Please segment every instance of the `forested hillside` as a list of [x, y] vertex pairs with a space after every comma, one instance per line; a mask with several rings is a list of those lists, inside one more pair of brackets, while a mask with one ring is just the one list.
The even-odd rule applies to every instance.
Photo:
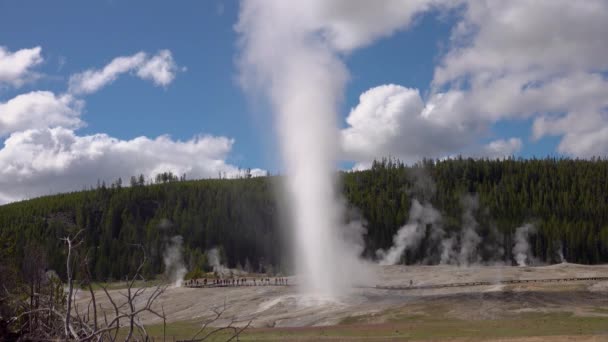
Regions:
[[[136, 267], [141, 253], [136, 245], [143, 245], [149, 258], [144, 274], [151, 276], [163, 272], [163, 250], [173, 236], [182, 235], [185, 260], [188, 269], [210, 269], [204, 252], [216, 246], [229, 267], [241, 267], [259, 271], [278, 270], [288, 271], [289, 262], [281, 257], [288, 248], [280, 215], [281, 202], [276, 200], [274, 183], [281, 181], [279, 176], [254, 178], [187, 181], [173, 177], [156, 177], [156, 184], [143, 185], [143, 181], [132, 180], [132, 187], [122, 187], [119, 181], [109, 187], [101, 185], [91, 190], [45, 197], [0, 206], [0, 261], [20, 267], [34, 246], [46, 254], [47, 268], [56, 270], [62, 276], [65, 272], [65, 253], [60, 237], [84, 229], [84, 245], [80, 247], [82, 257], [87, 256], [93, 277], [99, 280], [120, 279]], [[405, 166], [397, 161], [387, 160], [375, 162], [371, 170], [341, 173], [343, 194], [352, 210], [357, 210], [366, 223], [367, 228], [365, 256], [373, 259], [377, 249], [390, 247], [395, 232], [407, 221], [413, 199], [430, 204], [440, 211], [443, 230], [456, 233], [463, 226], [463, 196], [474, 195], [479, 204], [472, 212], [484, 243], [498, 244], [505, 251], [499, 258], [510, 264], [513, 259], [510, 250], [515, 229], [525, 223], [533, 223], [537, 230], [530, 240], [534, 256], [543, 262], [557, 262], [555, 251], [558, 247], [569, 262], [596, 263], [608, 262], [608, 160], [494, 160], [453, 159], [441, 161], [425, 161], [414, 166]], [[405, 259], [408, 263], [437, 261], [429, 258], [425, 238], [417, 249], [408, 251]], [[482, 252], [483, 260], [490, 259], [487, 250]]]

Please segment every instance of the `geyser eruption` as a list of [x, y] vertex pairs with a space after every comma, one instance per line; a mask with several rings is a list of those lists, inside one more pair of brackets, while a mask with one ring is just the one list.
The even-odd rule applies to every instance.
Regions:
[[[302, 276], [301, 283], [307, 292], [331, 296], [339, 294], [341, 290], [347, 287], [352, 276], [350, 267], [357, 261], [357, 257], [339, 237], [338, 227], [341, 223], [342, 211], [336, 193], [336, 165], [338, 149], [337, 106], [347, 77], [344, 65], [327, 49], [314, 40], [306, 39], [306, 32], [299, 32], [300, 27], [287, 24], [293, 17], [282, 17], [269, 12], [291, 4], [275, 2], [244, 2], [239, 26], [248, 26], [245, 38], [246, 51], [245, 60], [256, 65], [261, 73], [259, 81], [266, 83], [271, 103], [275, 113], [286, 177], [284, 186], [295, 236], [295, 258], [298, 275]], [[260, 22], [260, 16], [272, 15], [271, 20], [281, 28], [270, 27], [268, 22]], [[262, 55], [265, 60], [257, 60]], [[255, 62], [247, 59], [256, 58]]]
[[340, 56], [408, 24], [417, 12], [427, 10], [431, 2], [389, 1], [377, 2], [341, 0], [333, 1], [312, 0], [299, 2], [276, 0], [243, 0], [241, 4], [239, 19], [236, 29], [240, 36], [241, 54], [239, 60], [242, 85], [247, 92], [259, 92], [266, 97], [275, 115], [285, 176], [284, 193], [289, 207], [295, 242], [295, 262], [301, 285], [306, 292], [332, 296], [338, 295], [365, 273], [358, 255], [359, 248], [351, 246], [344, 237], [344, 229], [348, 229], [343, 223], [344, 209], [339, 200], [336, 189], [336, 168], [340, 150], [340, 138], [337, 123], [337, 110], [349, 75]]
[[165, 267], [165, 274], [174, 287], [178, 287], [182, 284], [184, 277], [187, 272], [184, 265], [182, 251], [183, 240], [182, 236], [177, 235], [171, 238], [167, 244], [163, 254], [163, 259]]
[[315, 292], [330, 295], [336, 295], [338, 290], [345, 287], [343, 280], [348, 279], [348, 274], [341, 274], [346, 266], [342, 264], [348, 257], [355, 259], [357, 255], [346, 255], [350, 252], [338, 237], [337, 227], [341, 224], [341, 210], [335, 190], [336, 184], [335, 174], [337, 156], [338, 136], [336, 121], [336, 102], [345, 77], [336, 77], [331, 73], [344, 73], [342, 65], [329, 56], [304, 55], [285, 71], [286, 84], [279, 83], [281, 101], [275, 105], [279, 111], [278, 122], [279, 130], [282, 134], [281, 145], [286, 171], [285, 189], [291, 210], [292, 223], [295, 229], [296, 247], [296, 264], [300, 274], [305, 275], [306, 288]]
[[526, 266], [531, 260], [531, 255], [530, 246], [528, 240], [530, 235], [536, 232], [535, 227], [531, 224], [525, 224], [517, 228], [515, 234], [515, 244], [512, 250], [515, 260], [519, 266]]

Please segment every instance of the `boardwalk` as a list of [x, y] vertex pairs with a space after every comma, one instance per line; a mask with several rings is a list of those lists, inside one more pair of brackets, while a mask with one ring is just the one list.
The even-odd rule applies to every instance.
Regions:
[[[518, 279], [512, 280], [482, 281], [436, 284], [410, 285], [406, 284], [390, 285], [362, 286], [356, 286], [359, 288], [372, 288], [386, 290], [418, 290], [461, 287], [484, 286], [521, 284], [540, 283], [556, 283], [567, 282], [590, 281], [608, 281], [608, 277], [578, 277], [576, 278], [560, 278], [538, 279]], [[183, 286], [193, 288], [221, 288], [232, 287], [255, 286], [293, 286], [288, 282], [287, 278], [239, 278], [237, 279], [198, 279], [185, 281]]]
[[237, 287], [260, 286], [290, 286], [288, 279], [280, 277], [282, 278], [229, 278], [225, 279], [217, 278], [211, 278], [195, 279], [184, 281], [183, 286], [193, 288], [212, 288]]
[[548, 283], [565, 282], [588, 281], [608, 281], [608, 277], [580, 277], [578, 278], [563, 278], [541, 279], [526, 279], [510, 280], [488, 281], [466, 282], [456, 283], [434, 284], [410, 286], [411, 285], [377, 285], [373, 288], [391, 290], [407, 290], [428, 289], [432, 289], [456, 287], [486, 286], [497, 285], [521, 284], [534, 283]]

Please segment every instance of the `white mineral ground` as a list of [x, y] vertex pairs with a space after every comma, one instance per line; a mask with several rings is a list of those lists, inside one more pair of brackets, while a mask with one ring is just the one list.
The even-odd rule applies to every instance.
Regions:
[[[364, 315], [371, 317], [378, 315], [377, 321], [372, 319], [369, 323], [382, 323], [382, 312], [393, 309], [413, 314], [424, 311], [425, 306], [446, 304], [453, 309], [444, 314], [451, 316], [472, 319], [491, 319], [524, 312], [571, 312], [575, 315], [608, 317], [608, 313], [595, 309], [599, 307], [608, 307], [608, 281], [591, 280], [571, 282], [491, 285], [430, 289], [390, 290], [371, 288], [357, 288], [336, 300], [325, 301], [321, 298], [305, 297], [297, 293], [297, 286], [271, 286], [210, 288], [169, 288], [156, 301], [154, 307], [164, 308], [168, 323], [179, 321], [202, 321], [212, 316], [212, 308], [226, 305], [225, 317], [245, 322], [252, 320], [253, 327], [293, 327], [335, 325], [348, 317]], [[494, 282], [502, 280], [608, 277], [608, 265], [598, 265], [592, 266], [564, 263], [550, 266], [528, 267], [494, 266], [476, 266], [464, 268], [452, 266], [376, 266], [376, 284], [382, 286], [409, 285], [411, 279], [414, 286], [470, 282]], [[100, 290], [97, 294], [97, 303], [109, 312], [110, 305], [104, 294]], [[86, 308], [88, 293], [82, 290], [78, 295], [78, 308]], [[143, 324], [161, 323], [158, 318], [145, 314], [140, 318]], [[120, 303], [122, 290], [111, 290], [111, 295]], [[227, 324], [227, 320], [219, 320], [213, 324], [219, 326]], [[290, 278], [291, 285], [298, 280]], [[140, 300], [146, 300], [145, 295]]]

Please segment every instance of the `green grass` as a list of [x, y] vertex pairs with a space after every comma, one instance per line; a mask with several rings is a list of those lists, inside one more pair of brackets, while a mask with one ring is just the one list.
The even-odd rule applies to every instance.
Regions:
[[608, 314], [608, 307], [594, 307], [593, 310], [593, 312], [603, 314]]
[[293, 331], [286, 329], [277, 329], [269, 331], [258, 332], [251, 330], [242, 340], [286, 340], [300, 338], [318, 339], [340, 337], [347, 339], [351, 337], [399, 339], [405, 338], [415, 340], [460, 338], [476, 339], [534, 336], [576, 335], [592, 335], [603, 334], [608, 337], [608, 319], [600, 317], [576, 317], [566, 313], [556, 313], [554, 314], [527, 314], [512, 318], [507, 318], [492, 320], [466, 320], [432, 317], [423, 317], [416, 315], [405, 315], [400, 318], [394, 316], [388, 323], [367, 325], [359, 323], [350, 325], [340, 325], [336, 326]]
[[[478, 339], [535, 336], [579, 335], [605, 335], [608, 339], [608, 317], [584, 317], [574, 316], [570, 313], [527, 313], [499, 319], [471, 320], [450, 318], [439, 314], [410, 314], [397, 310], [390, 310], [376, 315], [360, 315], [344, 319], [340, 325], [325, 327], [249, 329], [241, 335], [241, 341], [262, 341], [273, 340], [278, 341], [338, 339], [342, 340], [357, 339], [401, 339], [420, 340], [457, 338]], [[199, 325], [194, 322], [177, 322], [168, 324], [166, 334], [169, 340], [190, 338], [198, 329]], [[162, 325], [155, 325], [147, 328], [150, 334], [157, 338], [162, 337]], [[380, 314], [387, 318], [384, 324], [366, 324], [371, 320], [376, 319]], [[224, 340], [227, 335], [216, 335], [215, 340]]]
[[[150, 336], [157, 340], [162, 340], [164, 334], [166, 337], [167, 341], [170, 341], [182, 339], [190, 339], [198, 332], [201, 326], [200, 322], [186, 321], [181, 321], [167, 324], [166, 329], [163, 334], [163, 324], [159, 324], [146, 326], [146, 330]], [[224, 341], [231, 336], [230, 331], [222, 331], [215, 333], [205, 341]], [[118, 335], [119, 336], [118, 340], [124, 340], [128, 333], [128, 329], [122, 328]], [[205, 330], [196, 337], [201, 338], [212, 331], [216, 328], [210, 328]], [[139, 337], [139, 334], [135, 330], [134, 336]]]

